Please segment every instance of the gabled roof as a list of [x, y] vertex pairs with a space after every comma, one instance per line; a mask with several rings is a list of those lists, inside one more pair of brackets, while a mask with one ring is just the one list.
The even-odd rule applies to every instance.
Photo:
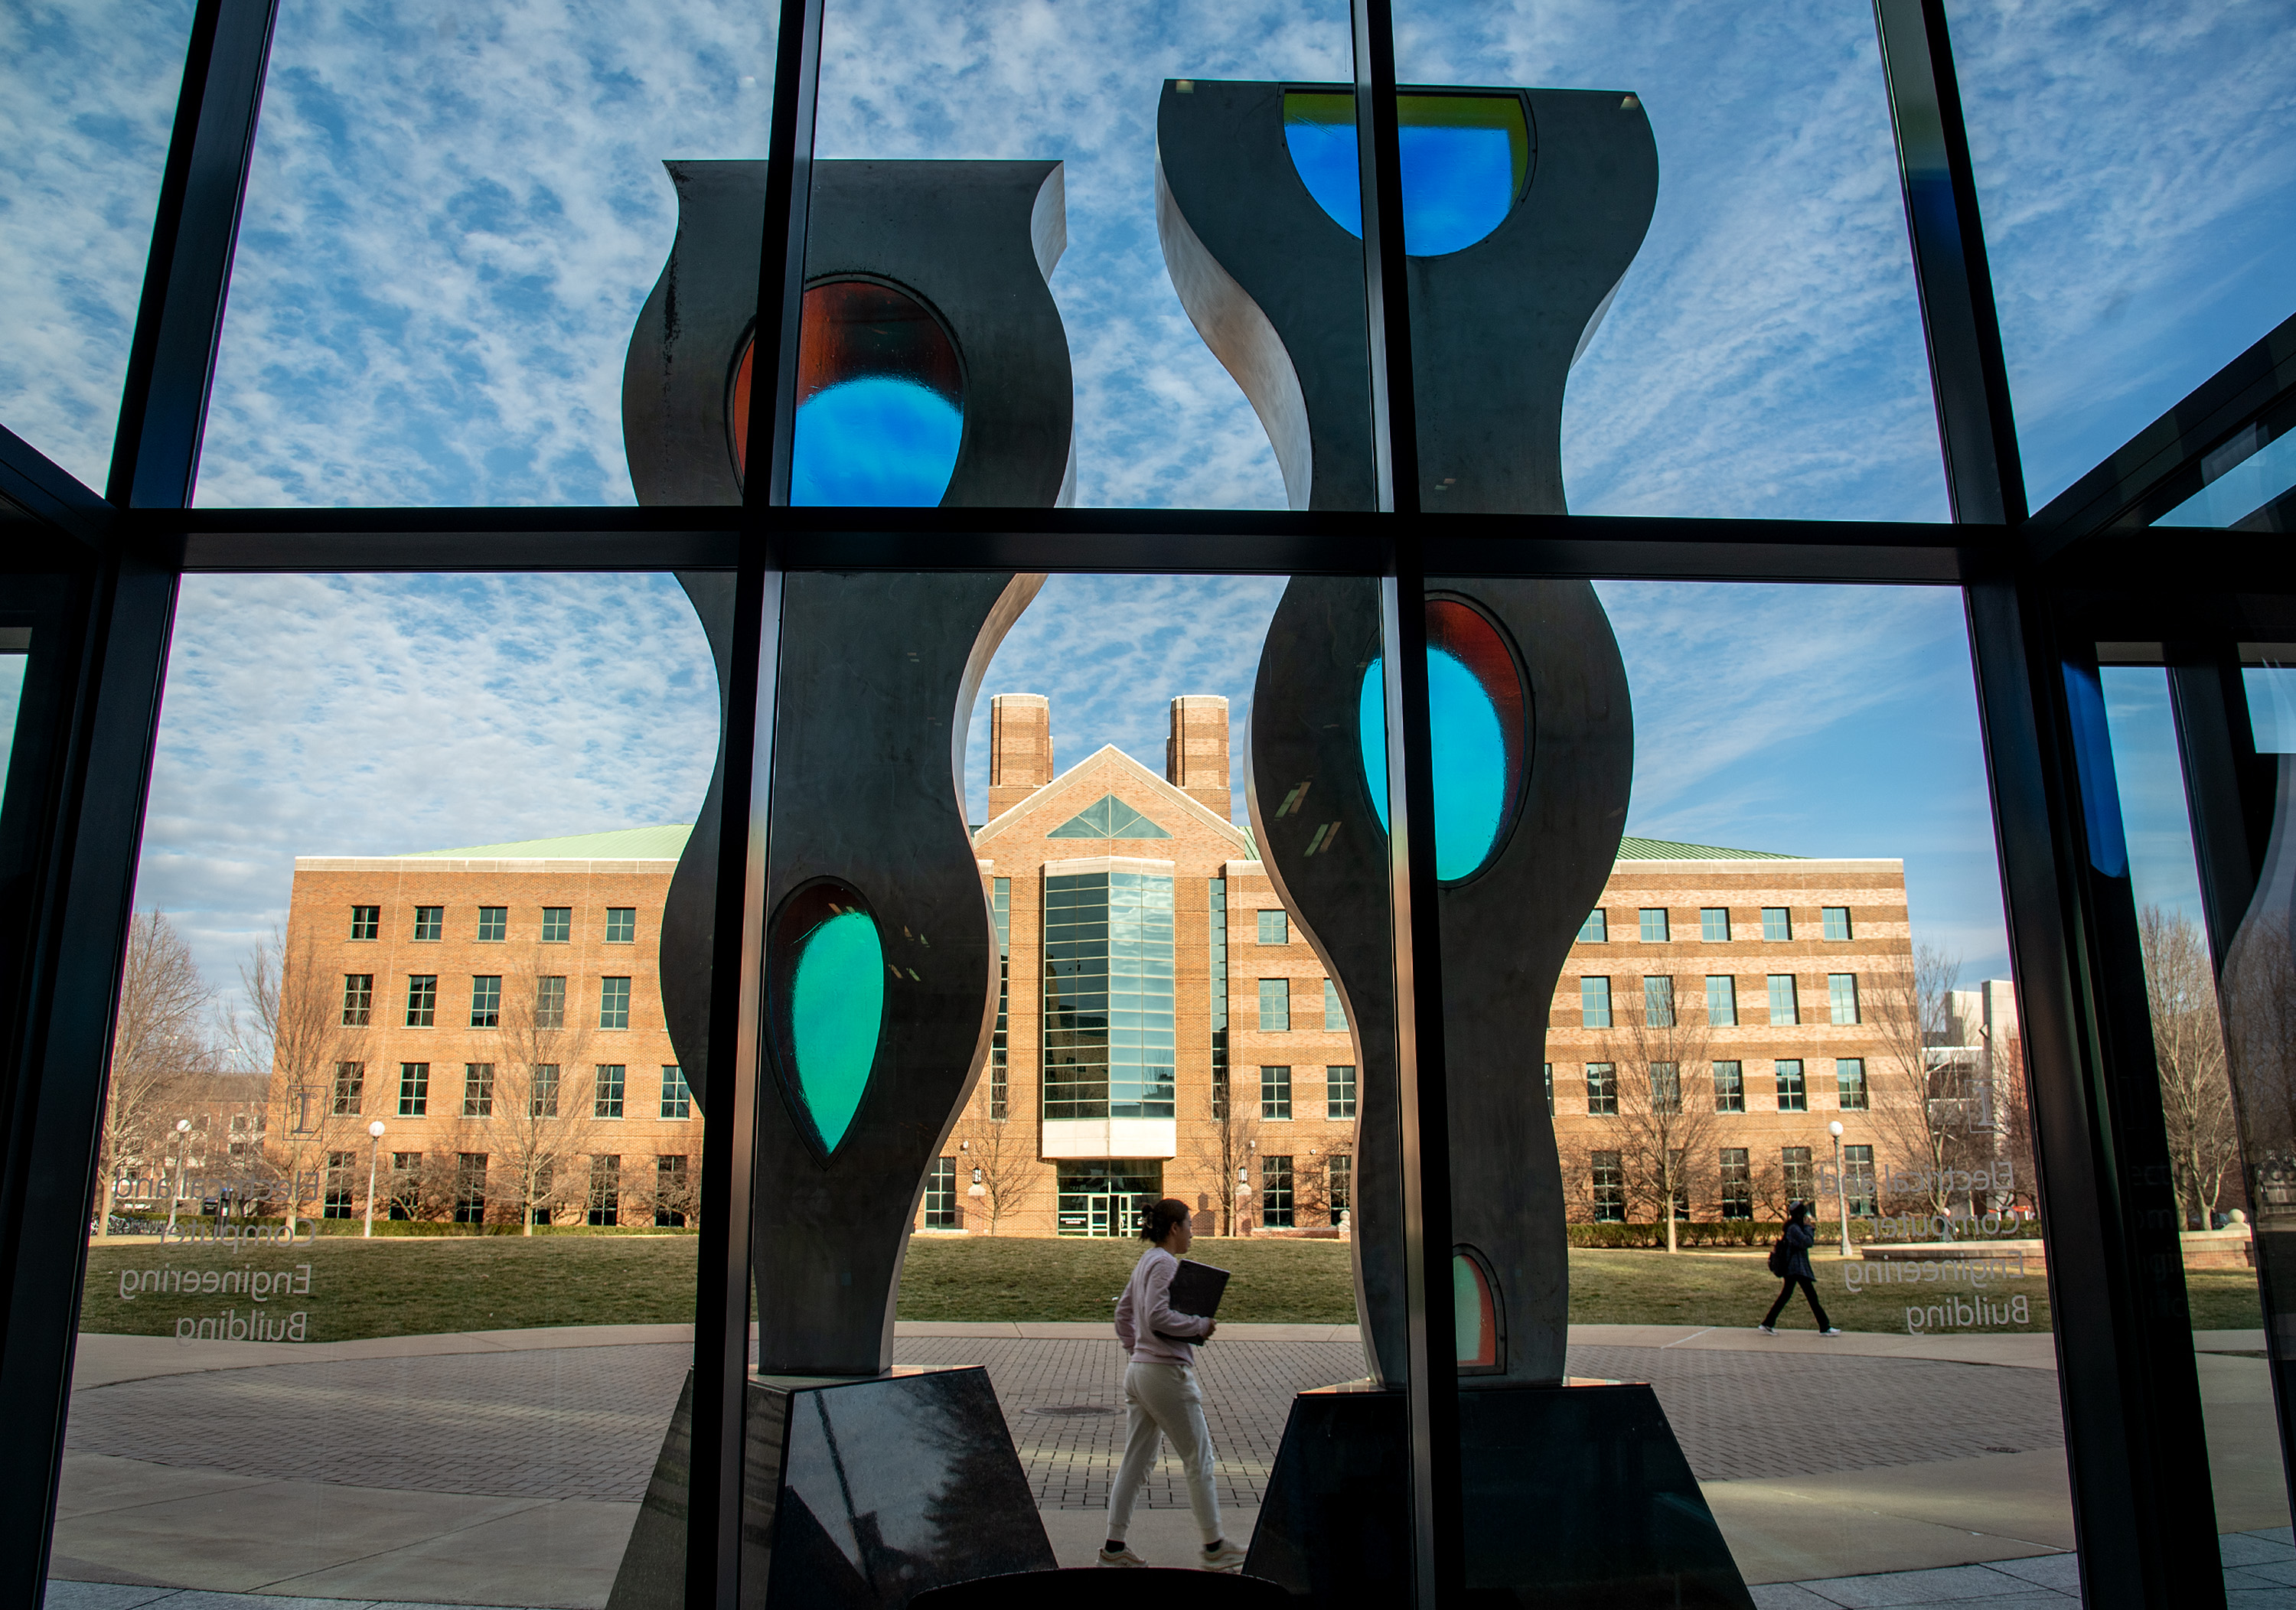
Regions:
[[1617, 861], [1760, 860], [1790, 860], [1805, 858], [1773, 853], [1685, 843], [1628, 836], [1620, 840]]
[[1119, 787], [1137, 796], [1144, 789], [1154, 801], [1152, 821], [1160, 818], [1163, 825], [1188, 820], [1217, 828], [1242, 850], [1256, 858], [1249, 836], [1234, 823], [1153, 772], [1115, 745], [1105, 745], [974, 831], [975, 846], [983, 846], [1032, 811], [1040, 810], [1048, 795], [1094, 768], [1115, 767], [1127, 774]]
[[667, 824], [518, 842], [407, 853], [407, 858], [494, 859], [505, 860], [676, 860], [682, 854], [691, 830], [691, 824]]

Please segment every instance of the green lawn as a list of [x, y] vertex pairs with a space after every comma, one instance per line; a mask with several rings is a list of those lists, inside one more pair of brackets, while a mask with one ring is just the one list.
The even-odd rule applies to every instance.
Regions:
[[[696, 1238], [676, 1235], [321, 1240], [316, 1246], [244, 1254], [111, 1244], [93, 1247], [80, 1328], [95, 1332], [168, 1336], [181, 1315], [305, 1312], [307, 1340], [580, 1324], [677, 1322], [691, 1319]], [[1005, 1238], [919, 1238], [912, 1243], [898, 1307], [900, 1318], [931, 1320], [1105, 1320], [1140, 1250], [1136, 1241]], [[1759, 1254], [1576, 1249], [1570, 1253], [1573, 1322], [1741, 1326], [1754, 1324], [1777, 1289]], [[1199, 1242], [1195, 1255], [1234, 1271], [1222, 1318], [1239, 1322], [1351, 1322], [1355, 1316], [1347, 1246], [1330, 1241], [1214, 1239]], [[1839, 1260], [1816, 1260], [1822, 1300], [1846, 1330], [1905, 1332], [1905, 1309], [1972, 1295], [1967, 1286], [1879, 1286], [1852, 1294]], [[309, 1265], [308, 1294], [282, 1293], [258, 1304], [242, 1295], [121, 1294], [147, 1270], [292, 1271]], [[2253, 1275], [2244, 1271], [2188, 1271], [2185, 1279], [2196, 1328], [2252, 1328], [2261, 1324]], [[1968, 1326], [1968, 1329], [2047, 1329], [2046, 1284], [2038, 1276], [1989, 1283], [1982, 1291], [1989, 1304], [2026, 1297], [2024, 1323]], [[1810, 1324], [1799, 1297], [1785, 1323]]]

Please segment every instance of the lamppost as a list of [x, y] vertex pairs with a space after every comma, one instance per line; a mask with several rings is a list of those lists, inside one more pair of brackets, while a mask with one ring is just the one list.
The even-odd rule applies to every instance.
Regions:
[[177, 1209], [182, 1195], [184, 1154], [188, 1145], [188, 1135], [192, 1126], [190, 1119], [179, 1119], [176, 1126], [176, 1160], [175, 1186], [171, 1194], [168, 1236], [171, 1240], [176, 1233]]
[[1851, 1254], [1846, 1204], [1846, 1186], [1842, 1166], [1842, 1138], [1844, 1131], [1842, 1124], [1837, 1120], [1830, 1123], [1829, 1129], [1833, 1139], [1834, 1168], [1837, 1189], [1837, 1204], [1840, 1219], [1840, 1249], [1841, 1257], [1847, 1260]]
[[376, 1189], [378, 1150], [380, 1140], [386, 1132], [386, 1125], [378, 1118], [368, 1125], [370, 1139], [370, 1172], [369, 1190], [366, 1203], [363, 1238], [372, 1238]]

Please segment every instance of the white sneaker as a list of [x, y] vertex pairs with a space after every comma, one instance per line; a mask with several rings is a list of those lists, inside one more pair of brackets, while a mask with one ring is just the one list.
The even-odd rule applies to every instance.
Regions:
[[1129, 1549], [1128, 1545], [1116, 1552], [1111, 1553], [1104, 1547], [1098, 1551], [1096, 1563], [1099, 1566], [1113, 1568], [1138, 1568], [1146, 1566], [1149, 1563]]
[[1218, 1549], [1210, 1551], [1200, 1550], [1199, 1556], [1201, 1570], [1227, 1573], [1240, 1572], [1249, 1551], [1230, 1542], [1223, 1541]]
[[1766, 1335], [1775, 1335], [1775, 1331], [1774, 1326], [1764, 1324], [1757, 1327], [1759, 1332]]
[[1835, 1336], [1843, 1334], [1840, 1328], [1829, 1327], [1822, 1330], [1819, 1334], [1825, 1336]]

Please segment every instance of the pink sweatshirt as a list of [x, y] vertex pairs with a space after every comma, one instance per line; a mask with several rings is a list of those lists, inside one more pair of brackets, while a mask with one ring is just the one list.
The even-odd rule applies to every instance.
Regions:
[[1169, 1307], [1168, 1292], [1179, 1259], [1163, 1247], [1151, 1246], [1139, 1260], [1114, 1313], [1116, 1334], [1133, 1362], [1192, 1364], [1194, 1351], [1185, 1343], [1166, 1340], [1159, 1332], [1179, 1336], [1201, 1336], [1210, 1328], [1211, 1319], [1178, 1313]]

